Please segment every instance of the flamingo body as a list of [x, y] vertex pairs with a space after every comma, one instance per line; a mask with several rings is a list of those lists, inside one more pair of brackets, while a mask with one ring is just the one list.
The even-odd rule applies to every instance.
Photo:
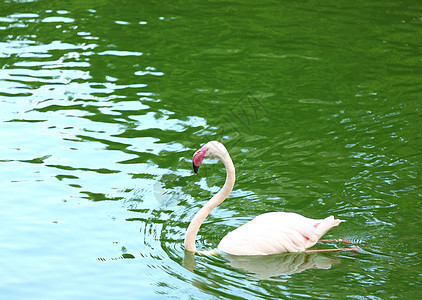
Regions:
[[251, 221], [243, 225], [226, 235], [221, 241], [218, 246], [218, 250], [233, 255], [264, 255], [275, 254], [285, 252], [295, 252], [302, 251], [315, 245], [316, 243], [328, 230], [342, 222], [342, 220], [334, 219], [333, 215], [323, 219], [310, 219], [295, 213], [277, 212], [271, 212], [257, 216]]

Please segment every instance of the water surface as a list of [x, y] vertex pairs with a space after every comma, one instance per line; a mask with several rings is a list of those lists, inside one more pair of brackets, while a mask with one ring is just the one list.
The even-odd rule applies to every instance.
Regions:
[[[0, 292], [6, 299], [133, 299], [137, 298], [226, 299], [367, 299], [414, 298], [421, 283], [421, 183], [422, 11], [419, 1], [359, 1], [352, 3], [341, 1], [257, 2], [179, 2], [159, 3], [139, 1], [66, 1], [0, 1], [0, 181], [2, 230], [0, 234]], [[257, 258], [238, 258], [225, 255], [193, 257], [184, 253], [183, 236], [193, 214], [224, 184], [224, 166], [209, 160], [195, 177], [191, 169], [192, 153], [209, 139], [224, 141], [236, 165], [237, 179], [232, 195], [207, 218], [198, 235], [197, 247], [204, 250], [214, 249], [224, 234], [259, 214], [271, 211], [293, 211], [315, 219], [331, 215], [347, 220], [327, 234], [327, 238], [346, 238], [357, 244], [361, 253], [291, 254]], [[318, 248], [343, 247], [338, 243], [329, 243]]]

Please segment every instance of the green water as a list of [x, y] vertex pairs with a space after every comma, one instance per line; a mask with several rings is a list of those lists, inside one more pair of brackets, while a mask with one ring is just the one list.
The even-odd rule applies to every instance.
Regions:
[[[419, 1], [185, 1], [154, 2], [138, 1], [0, 1], [0, 239], [0, 293], [2, 299], [347, 299], [416, 299], [422, 282], [421, 258], [421, 189], [422, 7]], [[327, 233], [326, 238], [346, 238], [357, 244], [361, 253], [293, 254], [255, 258], [237, 258], [224, 255], [192, 257], [184, 254], [183, 237], [192, 216], [225, 183], [224, 165], [206, 161], [196, 177], [191, 170], [192, 153], [213, 138], [225, 143], [236, 165], [237, 179], [232, 195], [206, 218], [197, 238], [198, 249], [212, 250], [226, 233], [259, 214], [271, 211], [291, 211], [318, 219], [332, 214], [347, 221]], [[337, 248], [343, 244], [329, 243], [318, 248]]]

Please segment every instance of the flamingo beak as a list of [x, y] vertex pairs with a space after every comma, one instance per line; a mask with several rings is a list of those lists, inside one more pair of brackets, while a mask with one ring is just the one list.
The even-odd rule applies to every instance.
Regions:
[[199, 170], [199, 166], [196, 166], [194, 162], [193, 163], [193, 169], [195, 174], [197, 174], [198, 170]]
[[201, 148], [194, 153], [193, 158], [193, 169], [195, 174], [197, 174], [199, 167], [200, 166], [202, 162], [205, 157], [206, 149], [202, 148]]

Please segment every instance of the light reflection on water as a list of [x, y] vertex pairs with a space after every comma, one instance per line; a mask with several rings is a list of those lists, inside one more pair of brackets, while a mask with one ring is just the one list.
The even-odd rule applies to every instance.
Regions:
[[[209, 16], [195, 17], [173, 8], [161, 11], [132, 3], [116, 11], [88, 2], [86, 7], [60, 4], [60, 9], [52, 10], [41, 2], [3, 2], [4, 9], [0, 18], [0, 110], [0, 161], [1, 219], [5, 221], [0, 236], [0, 262], [5, 273], [1, 278], [0, 290], [7, 299], [38, 298], [121, 298], [148, 297], [229, 298], [233, 295], [245, 298], [339, 298], [372, 296], [376, 299], [412, 296], [420, 281], [414, 267], [421, 263], [417, 251], [420, 240], [415, 233], [420, 232], [420, 134], [418, 130], [421, 90], [416, 79], [419, 50], [413, 41], [421, 21], [404, 7], [399, 16], [381, 10], [374, 21], [381, 34], [370, 33], [365, 37], [371, 19], [364, 18], [362, 35], [368, 40], [357, 43], [335, 32], [324, 30], [326, 22], [316, 6], [306, 11], [287, 5], [283, 9], [284, 23], [270, 12], [281, 8], [262, 5], [253, 23], [241, 16], [228, 20], [211, 6], [206, 11], [217, 16], [210, 32]], [[241, 258], [222, 255], [187, 257], [183, 249], [183, 237], [190, 219], [224, 182], [224, 170], [221, 164], [209, 162], [196, 177], [191, 172], [192, 152], [209, 139], [222, 139], [227, 145], [236, 165], [238, 175], [235, 189], [229, 198], [208, 217], [198, 236], [198, 247], [203, 250], [214, 249], [224, 234], [263, 212], [280, 210], [293, 211], [313, 218], [331, 214], [348, 220], [328, 236], [347, 238], [360, 245], [361, 254], [291, 254], [259, 258]], [[339, 16], [361, 20], [354, 13], [344, 16], [344, 9], [326, 4], [325, 8]], [[335, 21], [340, 31], [352, 30], [341, 18]], [[356, 4], [363, 15], [374, 8]], [[379, 18], [389, 19], [387, 30]], [[250, 13], [253, 4], [243, 3]], [[228, 5], [227, 11], [243, 8]], [[369, 53], [376, 54], [372, 65]]]

